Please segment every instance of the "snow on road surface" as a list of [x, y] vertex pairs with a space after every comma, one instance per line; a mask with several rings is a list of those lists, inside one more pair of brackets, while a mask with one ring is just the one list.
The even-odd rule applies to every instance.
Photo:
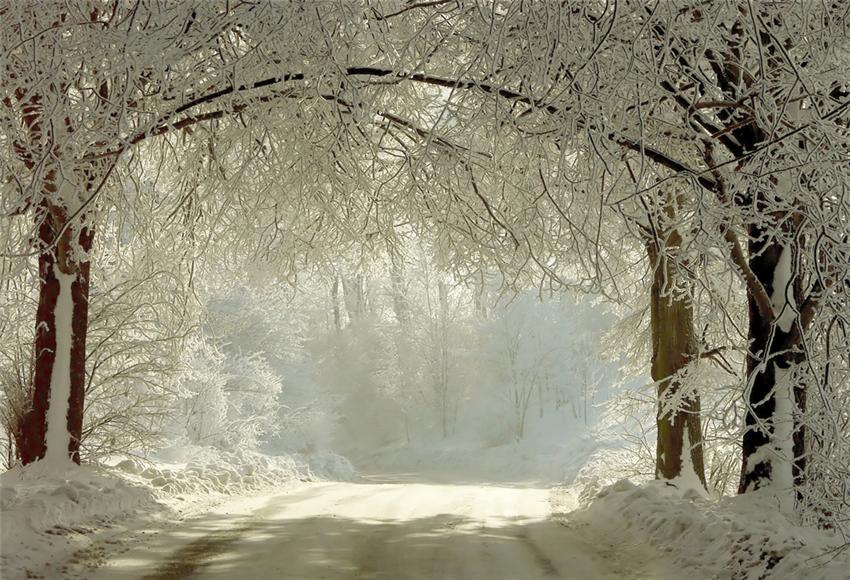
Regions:
[[511, 579], [566, 578], [583, 579], [675, 578], [657, 567], [662, 560], [650, 549], [631, 538], [593, 537], [587, 528], [567, 526], [552, 519], [548, 489], [416, 481], [409, 477], [374, 477], [351, 483], [321, 483], [307, 485], [291, 492], [227, 504], [206, 515], [159, 534], [145, 544], [118, 556], [90, 576], [91, 580], [262, 579]]

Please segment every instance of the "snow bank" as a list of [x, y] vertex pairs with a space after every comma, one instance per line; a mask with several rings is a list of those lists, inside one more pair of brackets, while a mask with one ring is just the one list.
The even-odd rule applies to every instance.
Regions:
[[74, 564], [77, 557], [86, 558], [92, 556], [81, 552], [90, 548], [95, 541], [101, 541], [128, 528], [142, 529], [148, 521], [170, 521], [203, 511], [231, 496], [250, 494], [290, 485], [296, 481], [333, 480], [351, 480], [355, 471], [348, 459], [332, 454], [319, 454], [312, 456], [268, 456], [252, 452], [225, 452], [205, 447], [181, 446], [163, 450], [150, 460], [126, 458], [109, 467], [70, 466], [64, 470], [48, 469], [39, 463], [10, 470], [0, 476], [0, 576], [5, 580], [34, 577], [67, 577], [71, 573], [60, 563]]
[[143, 513], [153, 513], [161, 509], [151, 489], [115, 476], [110, 470], [91, 467], [69, 467], [63, 471], [46, 470], [43, 465], [35, 464], [26, 468], [15, 468], [0, 475], [0, 567], [3, 578], [39, 577], [34, 571], [42, 568], [45, 562], [64, 560], [71, 554], [89, 545], [91, 534], [110, 527], [114, 522]]
[[[637, 485], [627, 480], [622, 480], [602, 489], [583, 509], [568, 515], [570, 520], [598, 528], [600, 532], [626, 530], [645, 539], [660, 551], [667, 552], [682, 572], [682, 577], [751, 580], [767, 578], [790, 579], [846, 580], [850, 573], [850, 551], [841, 551], [842, 539], [828, 532], [800, 526], [779, 511], [775, 495], [758, 492], [741, 496], [710, 499], [693, 490], [682, 491], [670, 483], [651, 481]], [[564, 493], [573, 493], [569, 488], [564, 488]]]

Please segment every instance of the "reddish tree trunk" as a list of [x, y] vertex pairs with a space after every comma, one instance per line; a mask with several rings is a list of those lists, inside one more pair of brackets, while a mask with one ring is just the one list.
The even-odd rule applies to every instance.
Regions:
[[92, 246], [94, 232], [85, 226], [68, 227], [65, 211], [45, 206], [40, 214], [39, 240], [42, 251], [39, 257], [39, 301], [36, 317], [36, 335], [34, 347], [34, 371], [32, 405], [24, 416], [20, 430], [20, 457], [24, 465], [45, 457], [47, 450], [47, 418], [56, 359], [57, 337], [56, 311], [61, 288], [56, 269], [65, 274], [74, 276], [71, 288], [72, 313], [70, 363], [67, 371], [70, 377], [70, 390], [66, 427], [70, 435], [68, 454], [78, 464], [83, 418], [85, 379], [85, 365], [90, 263], [74, 261], [71, 243], [88, 253]]
[[[55, 257], [52, 251], [39, 255], [39, 274], [40, 280], [38, 309], [36, 315], [36, 333], [34, 347], [34, 370], [32, 404], [24, 416], [20, 427], [20, 456], [23, 464], [27, 464], [44, 457], [46, 450], [46, 418], [50, 392], [50, 384], [56, 348], [55, 311], [60, 290], [59, 282], [54, 273]], [[39, 237], [42, 243], [53, 238], [52, 227], [49, 219], [44, 219], [39, 229]]]
[[[83, 417], [85, 398], [86, 372], [86, 341], [88, 329], [88, 315], [90, 279], [90, 262], [86, 261], [79, 264], [77, 275], [72, 286], [72, 297], [73, 307], [72, 328], [73, 336], [70, 367], [71, 387], [69, 402], [68, 423], [68, 429], [71, 436], [68, 452], [74, 463], [80, 464], [80, 446], [82, 438]], [[81, 244], [87, 252], [91, 249], [93, 238], [93, 232], [85, 230], [82, 236]]]

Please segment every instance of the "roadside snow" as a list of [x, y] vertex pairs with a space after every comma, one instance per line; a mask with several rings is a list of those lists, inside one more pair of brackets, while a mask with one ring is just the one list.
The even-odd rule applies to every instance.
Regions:
[[[769, 492], [755, 492], [740, 496], [709, 499], [691, 489], [681, 490], [667, 482], [650, 481], [637, 485], [625, 479], [602, 489], [583, 509], [558, 516], [566, 523], [588, 527], [596, 535], [627, 533], [635, 537], [642, 537], [658, 550], [666, 553], [682, 577], [751, 580], [767, 578], [788, 579], [847, 580], [850, 568], [850, 551], [841, 551], [842, 539], [827, 532], [797, 525], [780, 511], [775, 496]], [[587, 497], [573, 486], [557, 490], [563, 502], [569, 504], [576, 495]]]
[[108, 529], [116, 522], [144, 513], [154, 514], [162, 510], [153, 490], [120, 477], [109, 470], [100, 468], [69, 466], [59, 472], [52, 465], [50, 470], [39, 462], [26, 468], [15, 468], [0, 475], [0, 569], [3, 579], [55, 577], [63, 568], [51, 572], [44, 567], [50, 562], [61, 562], [90, 544], [92, 535]]
[[17, 467], [0, 475], [0, 576], [5, 580], [20, 578], [52, 578], [69, 576], [78, 562], [99, 555], [91, 553], [94, 543], [115, 544], [114, 535], [159, 526], [204, 511], [234, 496], [254, 494], [303, 482], [328, 479], [351, 480], [355, 471], [346, 459], [330, 453], [307, 458], [298, 456], [270, 456], [249, 452], [230, 453], [209, 448], [188, 446], [163, 450], [153, 460], [123, 459], [112, 467], [70, 466], [60, 469], [39, 462], [23, 468]]

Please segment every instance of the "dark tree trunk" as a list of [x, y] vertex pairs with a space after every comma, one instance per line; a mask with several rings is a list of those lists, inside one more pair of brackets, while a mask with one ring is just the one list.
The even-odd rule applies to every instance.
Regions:
[[[34, 347], [34, 370], [32, 404], [24, 416], [21, 425], [21, 437], [20, 454], [22, 463], [27, 464], [44, 457], [46, 450], [46, 418], [49, 401], [52, 372], [56, 348], [55, 311], [60, 290], [59, 280], [55, 277], [54, 268], [56, 262], [53, 251], [39, 255], [39, 274], [40, 278], [39, 301], [36, 316], [36, 333]], [[39, 236], [42, 242], [53, 238], [49, 219], [45, 219], [39, 230]]]
[[94, 232], [85, 227], [73, 227], [68, 224], [65, 212], [54, 207], [46, 207], [40, 212], [39, 239], [42, 250], [39, 259], [39, 301], [36, 317], [36, 334], [34, 348], [34, 369], [32, 403], [22, 420], [20, 456], [24, 465], [45, 457], [47, 453], [47, 422], [57, 350], [57, 309], [61, 288], [56, 272], [73, 276], [70, 292], [72, 305], [69, 368], [59, 370], [67, 373], [70, 378], [70, 392], [65, 427], [70, 436], [67, 453], [74, 462], [78, 463], [82, 431], [85, 384], [85, 366], [90, 262], [74, 262], [71, 240], [86, 253], [91, 249]]
[[[778, 457], [778, 447], [782, 442], [776, 441], [774, 434], [776, 421], [783, 417], [777, 417], [776, 388], [785, 386], [777, 383], [777, 369], [788, 370], [806, 360], [796, 319], [791, 325], [777, 323], [776, 318], [782, 312], [773, 312], [767, 318], [751, 291], [748, 295], [749, 321], [748, 336], [750, 344], [747, 360], [748, 388], [745, 392], [746, 413], [744, 434], [742, 440], [742, 464], [739, 493], [755, 490], [774, 480], [773, 459]], [[774, 281], [783, 251], [792, 251], [768, 237], [754, 227], [750, 233], [749, 250], [749, 266], [769, 296], [775, 295]], [[803, 482], [805, 474], [805, 430], [799, 419], [806, 408], [805, 387], [796, 383], [793, 387], [794, 418], [793, 435], [793, 459], [792, 470], [794, 483], [798, 485]], [[802, 290], [798, 275], [791, 279], [791, 290], [797, 305], [801, 303]], [[778, 303], [774, 300], [774, 311]]]
[[[748, 213], [754, 210], [755, 224], [748, 226], [748, 257], [745, 264], [739, 264], [747, 284], [749, 350], [747, 358], [747, 386], [744, 393], [746, 407], [745, 428], [742, 440], [742, 464], [739, 493], [755, 490], [775, 481], [773, 465], [778, 449], [786, 444], [775, 437], [777, 418], [776, 387], [789, 385], [777, 385], [777, 369], [790, 372], [794, 366], [805, 361], [801, 334], [803, 325], [799, 319], [778, 321], [785, 302], [774, 298], [774, 281], [785, 247], [778, 237], [788, 240], [801, 240], [796, 231], [800, 224], [800, 217], [791, 211], [778, 209], [783, 205], [793, 208], [800, 201], [777, 191], [768, 193], [756, 187], [751, 191], [727, 192], [721, 189], [721, 201], [732, 203]], [[742, 6], [738, 20], [733, 26], [727, 51], [712, 63], [720, 91], [728, 102], [733, 103], [753, 92], [753, 83], [778, 80], [788, 51], [795, 42], [789, 37], [783, 41], [769, 32], [772, 27], [777, 32], [782, 25], [780, 15], [766, 16], [762, 30], [751, 31], [758, 36], [758, 50], [761, 66], [757, 77], [748, 78], [743, 54], [751, 7]], [[746, 112], [738, 106], [718, 109], [718, 116], [732, 140], [725, 145], [740, 160], [735, 171], [748, 171], [749, 155], [764, 145], [772, 135], [770, 127], [776, 120], [771, 118], [773, 107], [785, 110], [787, 103], [778, 98], [780, 92], [762, 91], [762, 97], [752, 100], [756, 113]], [[793, 480], [797, 485], [805, 479], [805, 431], [799, 419], [806, 406], [805, 385], [795, 384], [789, 396], [793, 417], [791, 432], [793, 458], [781, 459], [791, 462]], [[790, 292], [798, 307], [803, 303], [800, 278], [792, 272]], [[768, 180], [775, 187], [780, 185], [779, 179], [788, 179], [776, 171]], [[808, 146], [800, 140], [800, 149], [805, 150]], [[790, 271], [796, 266], [792, 260]]]
[[[71, 436], [68, 451], [71, 458], [75, 463], [80, 464], [80, 447], [82, 440], [83, 418], [85, 402], [86, 367], [86, 342], [88, 330], [88, 318], [90, 279], [90, 262], [86, 261], [79, 264], [75, 279], [72, 286], [73, 315], [72, 320], [72, 343], [70, 368], [71, 386], [69, 402], [68, 423], [68, 429]], [[81, 244], [87, 252], [91, 249], [93, 232], [84, 232]]]

